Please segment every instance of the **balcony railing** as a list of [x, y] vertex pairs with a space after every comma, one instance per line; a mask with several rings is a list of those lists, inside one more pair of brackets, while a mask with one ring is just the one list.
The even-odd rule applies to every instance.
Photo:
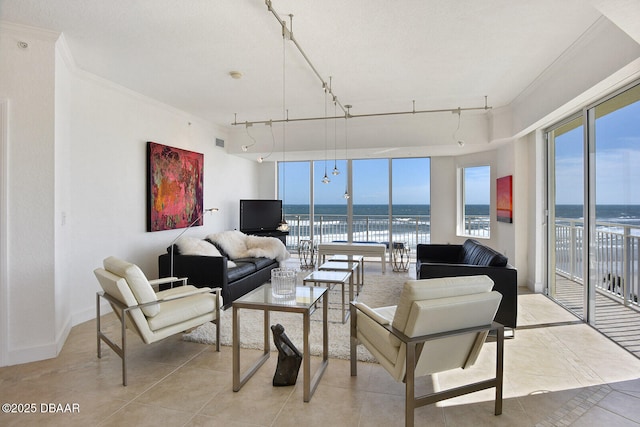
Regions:
[[[414, 252], [417, 244], [430, 242], [430, 215], [409, 216], [363, 215], [353, 215], [353, 236], [352, 241], [375, 242], [404, 242]], [[299, 240], [309, 240], [312, 232], [314, 243], [323, 243], [348, 240], [348, 224], [346, 215], [314, 215], [313, 230], [311, 230], [311, 223], [309, 215], [287, 215], [286, 220], [290, 228], [287, 238], [287, 247], [291, 249], [297, 248]], [[391, 222], [391, 240], [389, 234], [390, 220]]]
[[[594, 273], [597, 280], [595, 285], [598, 290], [609, 294], [626, 305], [633, 305], [638, 306], [638, 298], [640, 294], [640, 274], [639, 270], [640, 258], [640, 227], [623, 224], [601, 222], [597, 222], [596, 227], [594, 247]], [[559, 275], [584, 284], [583, 267], [584, 223], [580, 220], [558, 218], [556, 222], [555, 230], [556, 234], [556, 251], [555, 255], [556, 271]]]

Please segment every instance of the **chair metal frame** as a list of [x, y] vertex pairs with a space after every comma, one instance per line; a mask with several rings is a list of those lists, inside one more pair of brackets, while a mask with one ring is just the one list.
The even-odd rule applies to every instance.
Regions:
[[[102, 354], [101, 347], [102, 340], [122, 359], [122, 376], [123, 386], [127, 386], [127, 369], [126, 356], [127, 352], [126, 325], [128, 312], [148, 306], [168, 301], [190, 297], [202, 293], [214, 293], [216, 296], [215, 320], [210, 321], [216, 325], [216, 351], [220, 352], [220, 298], [221, 288], [205, 288], [197, 291], [170, 297], [152, 302], [130, 306], [124, 304], [116, 298], [102, 291], [96, 292], [96, 319], [97, 341], [97, 357], [101, 358]], [[120, 345], [117, 344], [104, 333], [101, 329], [101, 316], [100, 299], [103, 298], [118, 309], [116, 315], [119, 319], [120, 323]], [[172, 276], [171, 278], [152, 280], [148, 281], [153, 285], [181, 281], [186, 284], [186, 278], [178, 279]]]
[[[504, 325], [494, 321], [489, 325], [461, 329], [413, 337], [409, 337], [399, 330], [390, 325], [383, 325], [377, 322], [379, 326], [384, 328], [406, 345], [406, 371], [404, 380], [406, 392], [405, 405], [405, 426], [414, 426], [414, 413], [416, 408], [486, 389], [495, 388], [495, 399], [494, 412], [496, 416], [502, 414], [503, 386], [504, 345]], [[496, 331], [496, 366], [495, 377], [485, 380], [449, 389], [420, 396], [415, 396], [415, 369], [424, 346], [427, 342], [453, 336], [474, 333]], [[352, 302], [350, 306], [351, 315], [350, 352], [351, 376], [357, 376], [357, 347], [359, 343], [357, 337], [357, 307]], [[365, 315], [375, 321], [368, 313], [361, 311]]]

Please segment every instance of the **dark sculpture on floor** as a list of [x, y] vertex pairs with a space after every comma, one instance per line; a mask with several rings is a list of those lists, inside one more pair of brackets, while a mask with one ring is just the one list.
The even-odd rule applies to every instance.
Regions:
[[271, 325], [275, 345], [278, 350], [278, 359], [276, 371], [273, 378], [273, 386], [284, 386], [295, 385], [302, 360], [302, 354], [293, 344], [284, 332], [284, 328], [281, 324]]

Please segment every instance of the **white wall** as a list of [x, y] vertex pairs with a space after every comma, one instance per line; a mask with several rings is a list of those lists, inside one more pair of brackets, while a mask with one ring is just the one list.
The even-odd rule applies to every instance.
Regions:
[[[95, 292], [100, 288], [92, 272], [110, 254], [136, 262], [150, 278], [157, 277], [157, 258], [182, 230], [148, 233], [146, 229], [146, 142], [151, 141], [204, 153], [204, 207], [218, 207], [220, 212], [204, 217], [204, 226], [190, 229], [189, 234], [198, 236], [238, 226], [238, 198], [257, 198], [260, 179], [256, 163], [231, 156], [215, 145], [215, 137], [227, 139], [225, 131], [197, 118], [77, 69], [62, 40], [55, 34], [3, 24], [0, 35], [0, 97], [10, 102], [8, 150], [8, 261], [2, 311], [6, 312], [8, 339], [2, 343], [7, 365], [57, 356], [72, 325], [95, 317]], [[26, 50], [16, 46], [20, 39], [30, 44]]]
[[93, 299], [98, 286], [92, 272], [106, 256], [115, 255], [138, 264], [150, 279], [158, 276], [157, 258], [183, 230], [146, 232], [146, 208], [147, 188], [146, 161], [147, 140], [204, 154], [204, 208], [217, 207], [219, 212], [205, 215], [203, 226], [188, 230], [187, 235], [202, 236], [225, 229], [238, 227], [238, 198], [253, 198], [258, 196], [256, 189], [259, 178], [255, 163], [227, 155], [225, 150], [215, 145], [215, 137], [226, 139], [225, 131], [201, 120], [82, 72], [75, 72], [72, 86], [71, 163], [72, 197], [66, 220], [72, 236], [67, 247], [73, 262], [69, 268], [67, 279], [79, 285], [72, 296], [73, 324], [93, 317]]
[[[55, 195], [55, 142], [54, 115], [55, 81], [55, 34], [42, 31], [25, 31], [5, 26], [0, 28], [0, 98], [7, 98], [10, 105], [8, 121], [9, 132], [7, 151], [9, 169], [7, 173], [7, 277], [5, 306], [0, 308], [7, 313], [7, 339], [4, 343], [8, 364], [55, 356], [57, 328], [55, 309], [55, 231], [54, 227]], [[19, 41], [27, 42], [28, 46], [25, 50], [17, 46]]]
[[71, 316], [72, 310], [71, 301], [68, 295], [74, 294], [73, 283], [67, 279], [68, 275], [67, 270], [73, 263], [66, 248], [70, 241], [70, 229], [66, 225], [66, 213], [69, 209], [71, 201], [72, 182], [71, 171], [71, 124], [73, 120], [71, 106], [72, 75], [64, 61], [66, 45], [62, 36], [56, 44], [55, 79], [55, 138], [54, 169], [55, 205], [53, 215], [55, 239], [55, 282], [54, 299], [56, 334], [55, 338], [56, 346], [56, 354], [60, 351], [71, 327]]

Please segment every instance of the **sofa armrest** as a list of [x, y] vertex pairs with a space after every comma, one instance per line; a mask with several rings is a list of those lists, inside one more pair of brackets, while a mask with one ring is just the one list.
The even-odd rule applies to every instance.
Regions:
[[440, 244], [418, 244], [416, 251], [416, 259], [422, 262], [455, 263], [459, 261], [462, 245]]

